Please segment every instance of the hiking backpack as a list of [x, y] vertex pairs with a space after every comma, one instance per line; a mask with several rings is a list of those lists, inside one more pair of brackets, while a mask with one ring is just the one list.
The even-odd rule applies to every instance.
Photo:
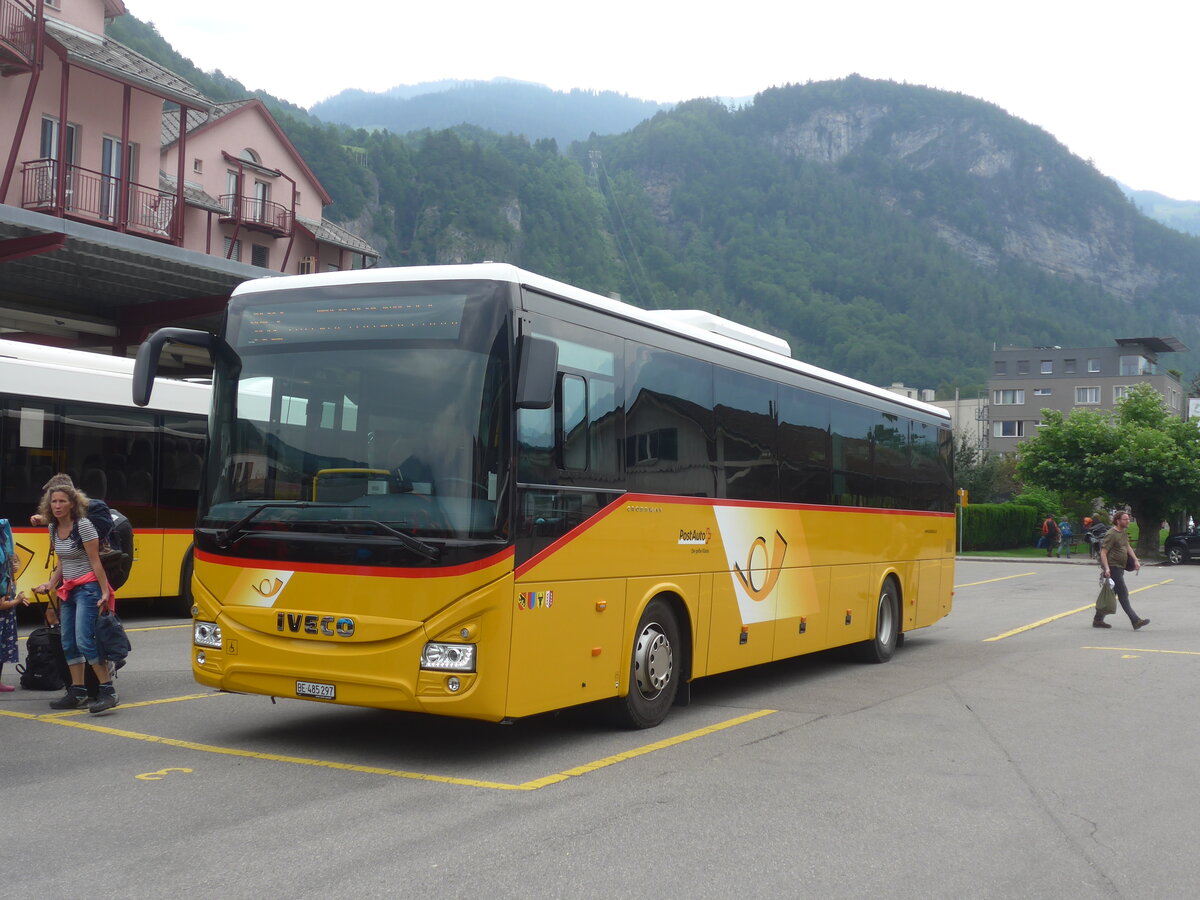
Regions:
[[57, 626], [41, 626], [31, 632], [26, 641], [27, 656], [25, 666], [17, 665], [16, 669], [20, 674], [20, 684], [22, 688], [33, 690], [60, 690], [65, 686], [61, 668], [65, 667], [60, 661], [62, 657], [61, 637]]
[[[86, 515], [98, 534], [100, 559], [111, 587], [115, 590], [123, 586], [128, 579], [134, 559], [134, 532], [128, 519], [118, 511], [109, 507], [104, 500], [90, 498]], [[72, 527], [71, 538], [78, 546], [82, 546], [77, 522]], [[53, 547], [55, 526], [51, 523], [49, 527]]]

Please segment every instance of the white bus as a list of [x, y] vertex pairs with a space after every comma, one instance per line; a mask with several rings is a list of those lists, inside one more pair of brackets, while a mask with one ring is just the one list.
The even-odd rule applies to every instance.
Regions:
[[135, 561], [128, 581], [117, 593], [119, 599], [180, 598], [169, 604], [185, 615], [190, 607], [191, 550], [211, 391], [210, 385], [170, 379], [162, 382], [152, 405], [142, 410], [131, 403], [132, 359], [0, 339], [0, 515], [12, 523], [21, 563], [17, 586], [32, 598], [32, 587], [47, 580], [49, 560], [47, 531], [28, 525], [49, 476], [65, 471], [88, 496], [102, 499], [128, 517], [135, 529]]

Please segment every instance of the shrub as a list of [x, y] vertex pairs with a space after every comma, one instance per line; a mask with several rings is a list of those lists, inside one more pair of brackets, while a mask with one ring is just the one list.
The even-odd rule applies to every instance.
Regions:
[[966, 507], [960, 507], [962, 543], [962, 550], [1004, 549], [1028, 546], [1031, 536], [1038, 528], [1042, 515], [1038, 508], [1017, 503], [998, 504], [971, 504]]

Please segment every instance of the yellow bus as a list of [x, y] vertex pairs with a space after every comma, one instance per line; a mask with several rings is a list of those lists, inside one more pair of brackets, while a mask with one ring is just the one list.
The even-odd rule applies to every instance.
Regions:
[[28, 524], [42, 497], [42, 487], [52, 474], [65, 471], [88, 496], [103, 499], [129, 518], [134, 530], [134, 562], [128, 581], [117, 592], [118, 600], [160, 598], [175, 611], [190, 611], [191, 549], [211, 387], [206, 384], [164, 379], [150, 409], [137, 409], [130, 400], [134, 360], [93, 353], [0, 339], [0, 459], [0, 515], [11, 522], [21, 562], [17, 585], [32, 598], [32, 588], [46, 581], [51, 573], [48, 531]]
[[211, 433], [195, 539], [193, 672], [198, 682], [221, 690], [500, 721], [602, 700], [631, 727], [652, 727], [688, 698], [695, 678], [838, 646], [858, 645], [867, 660], [887, 661], [908, 631], [939, 621], [951, 608], [954, 528], [950, 424], [945, 411], [796, 361], [780, 339], [698, 311], [645, 311], [501, 263], [343, 272], [252, 281], [234, 291], [221, 335], [177, 329], [157, 331], [139, 350], [134, 400], [148, 401], [161, 348], [172, 341], [209, 349], [215, 364]]

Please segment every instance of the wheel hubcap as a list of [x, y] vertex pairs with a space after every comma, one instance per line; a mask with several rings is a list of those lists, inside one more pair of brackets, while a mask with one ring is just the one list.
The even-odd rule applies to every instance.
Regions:
[[673, 656], [670, 642], [659, 624], [653, 622], [646, 625], [638, 637], [634, 650], [634, 668], [637, 685], [643, 697], [652, 698], [661, 692], [671, 680], [673, 668]]
[[879, 642], [884, 645], [888, 645], [893, 641], [894, 619], [895, 611], [889, 595], [884, 592], [880, 597], [879, 604], [877, 633]]

